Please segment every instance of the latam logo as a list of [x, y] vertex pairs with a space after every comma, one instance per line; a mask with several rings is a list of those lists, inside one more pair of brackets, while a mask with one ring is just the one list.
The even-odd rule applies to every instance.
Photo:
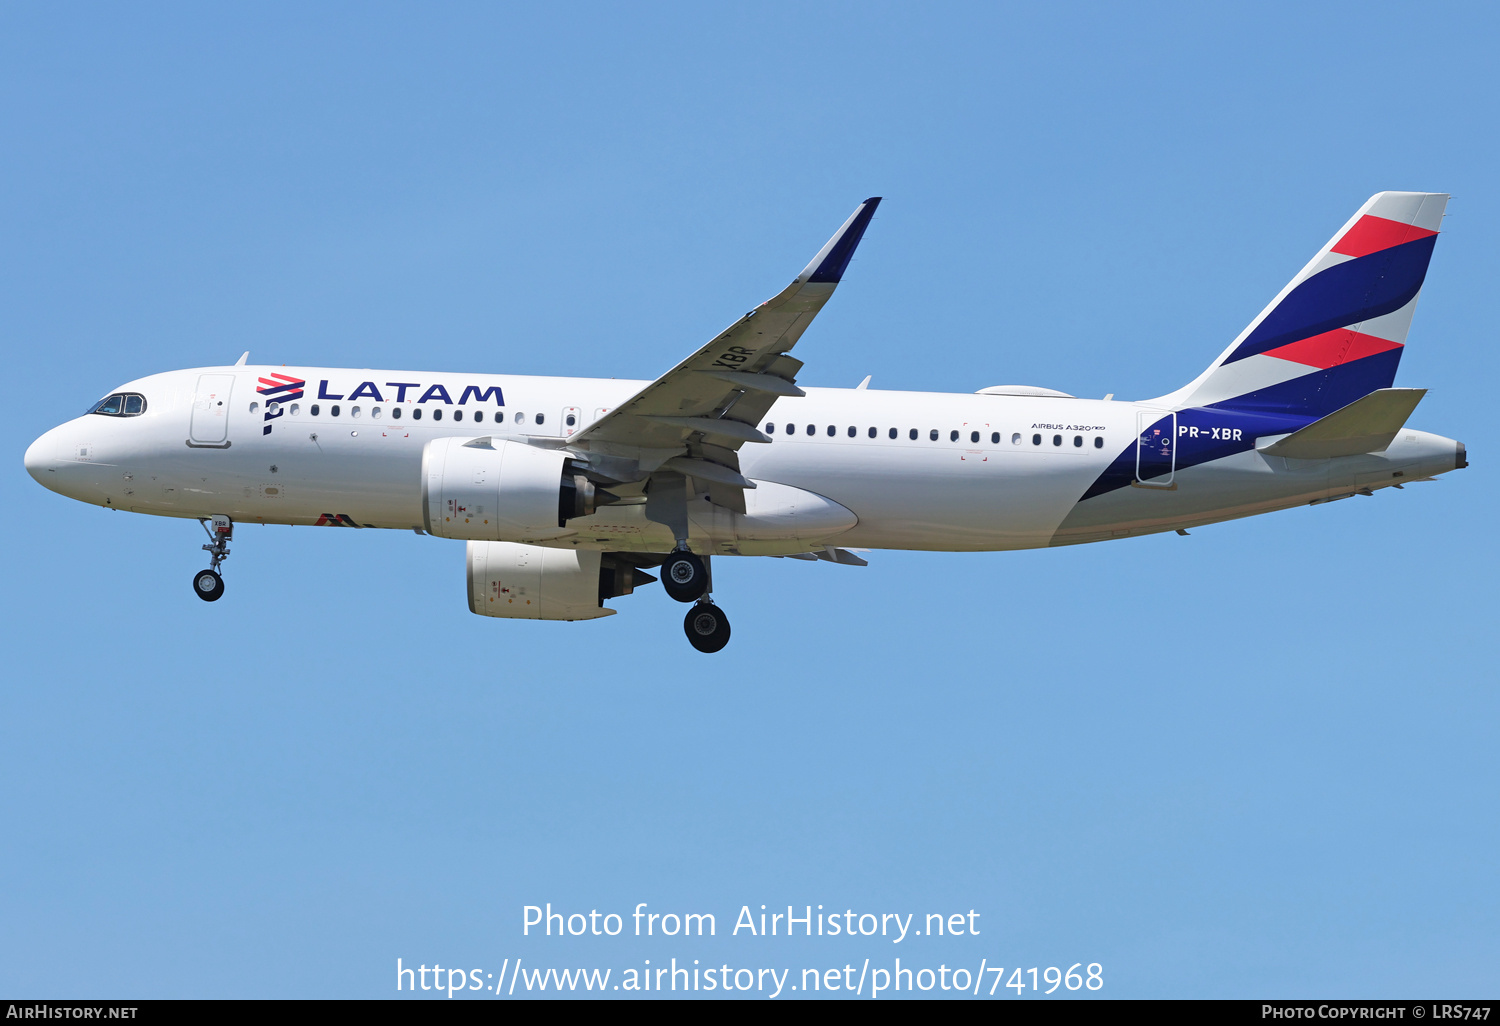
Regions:
[[272, 434], [273, 421], [284, 415], [283, 403], [302, 398], [306, 381], [273, 372], [269, 377], [260, 377], [257, 392], [266, 398], [264, 418], [263, 435]]
[[[328, 378], [318, 381], [317, 399], [334, 401], [368, 399], [378, 403], [390, 402], [405, 403], [413, 401], [418, 404], [436, 403], [455, 405], [455, 399], [444, 384], [432, 384], [424, 389], [422, 384], [411, 382], [386, 382], [383, 387], [390, 392], [382, 392], [381, 386], [372, 381], [361, 382], [348, 394], [330, 392]], [[272, 372], [269, 377], [260, 377], [257, 392], [266, 398], [263, 435], [271, 434], [275, 421], [287, 413], [285, 404], [303, 398], [306, 380]], [[494, 402], [497, 406], [505, 406], [502, 389], [498, 386], [483, 387], [470, 383], [461, 389], [453, 388], [459, 393], [456, 405], [465, 406], [472, 400], [478, 403]]]
[[[348, 395], [330, 392], [328, 378], [319, 381], [318, 400], [357, 400], [363, 398], [379, 402], [391, 401], [397, 403], [408, 403], [408, 393], [423, 389], [421, 383], [401, 382], [385, 382], [385, 388], [394, 390], [389, 400], [374, 381], [363, 381]], [[493, 402], [497, 405], [504, 406], [503, 392], [499, 386], [490, 386], [486, 388], [471, 384], [461, 390], [457, 405], [465, 405], [472, 399], [477, 402]], [[415, 401], [418, 405], [436, 401], [451, 406], [456, 402], [443, 384], [434, 384], [424, 389]]]

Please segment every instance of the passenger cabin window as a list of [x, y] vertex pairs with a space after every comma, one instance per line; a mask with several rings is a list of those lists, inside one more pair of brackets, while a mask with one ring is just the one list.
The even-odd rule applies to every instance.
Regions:
[[330, 407], [330, 415], [333, 417], [338, 417], [340, 414], [340, 405], [334, 405]]
[[816, 431], [816, 427], [812, 424], [808, 424], [806, 428], [806, 434], [810, 436], [814, 435]]
[[320, 406], [317, 404], [313, 404], [310, 408], [310, 416], [316, 417], [320, 415]]
[[909, 436], [910, 440], [918, 440], [918, 429], [912, 428], [909, 432]]
[[932, 441], [937, 441], [939, 437], [939, 431], [936, 429], [931, 429], [929, 432], [929, 439]]
[[146, 400], [142, 395], [133, 393], [115, 393], [100, 401], [88, 411], [89, 413], [110, 416], [138, 416], [146, 410]]
[[454, 412], [454, 421], [463, 421], [463, 410], [458, 410]]
[[991, 440], [991, 444], [1000, 444], [1001, 436], [999, 432], [992, 432], [990, 442]]
[[391, 415], [393, 419], [400, 419], [402, 415], [402, 407], [394, 407], [392, 410]]
[[476, 422], [482, 422], [484, 419], [484, 411], [475, 411], [473, 417]]
[[576, 425], [576, 416], [571, 413], [566, 416], [565, 422], [567, 426], [572, 427]]
[[[766, 433], [771, 434], [775, 434], [775, 424], [772, 422], [768, 422], [765, 426]], [[571, 424], [572, 419], [570, 416], [569, 423]]]
[[379, 419], [382, 415], [382, 411], [381, 407], [377, 406], [371, 409], [371, 417], [374, 419]]
[[852, 438], [856, 437], [857, 431], [856, 427], [852, 426], [848, 426], [847, 433], [848, 437]]
[[534, 420], [537, 425], [542, 425], [545, 421], [545, 415], [540, 413], [535, 416]]
[[1062, 436], [1059, 434], [1053, 436], [1053, 446], [1061, 446], [1062, 442]]
[[1083, 443], [1082, 436], [1075, 435], [1073, 442], [1075, 447], [1082, 447]]
[[897, 439], [898, 435], [898, 429], [893, 427], [889, 429], [888, 435], [891, 440]]
[[1040, 446], [1042, 443], [1042, 436], [1038, 433], [1032, 435], [1032, 442], [1034, 446]]
[[259, 402], [251, 402], [249, 406], [249, 412], [253, 414], [259, 410]]
[[1103, 436], [1095, 436], [1094, 441], [1094, 448], [1102, 448], [1104, 444]]
[[[950, 433], [950, 442], [957, 442], [959, 438], [959, 430], [951, 430]], [[977, 434], [976, 439], [977, 441]]]
[[871, 426], [868, 430], [868, 437], [872, 439], [876, 438], [878, 433], [877, 428]]
[[437, 421], [441, 420], [443, 416], [443, 410], [440, 408], [433, 410], [433, 419]]
[[1017, 432], [1012, 435], [1011, 441], [1013, 445], [1021, 445], [1022, 437], [1021, 433]]
[[289, 408], [290, 415], [295, 416], [300, 415], [300, 404], [293, 403]]
[[417, 420], [421, 420], [423, 410], [419, 407], [413, 409], [412, 414], [412, 419]]

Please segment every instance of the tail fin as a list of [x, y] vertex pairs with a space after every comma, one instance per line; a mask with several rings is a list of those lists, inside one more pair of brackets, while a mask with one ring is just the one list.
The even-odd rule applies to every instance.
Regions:
[[1372, 197], [1200, 377], [1184, 388], [1156, 401], [1175, 408], [1206, 407], [1320, 418], [1376, 390], [1391, 387], [1449, 195], [1385, 191]]

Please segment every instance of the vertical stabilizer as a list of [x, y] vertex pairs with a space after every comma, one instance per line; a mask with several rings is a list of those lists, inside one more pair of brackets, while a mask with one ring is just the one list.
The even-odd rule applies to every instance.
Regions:
[[1373, 196], [1291, 281], [1204, 373], [1189, 385], [1152, 403], [1174, 408], [1209, 407], [1315, 418], [1325, 416], [1376, 390], [1391, 387], [1449, 196], [1435, 193], [1385, 192]]

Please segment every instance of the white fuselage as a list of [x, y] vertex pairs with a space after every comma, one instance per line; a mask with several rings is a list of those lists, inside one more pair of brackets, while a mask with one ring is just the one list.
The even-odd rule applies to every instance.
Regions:
[[[744, 445], [739, 455], [742, 474], [760, 485], [746, 499], [767, 509], [811, 492], [853, 515], [809, 520], [815, 529], [756, 536], [753, 516], [738, 523], [702, 496], [690, 502], [692, 548], [702, 552], [771, 554], [837, 546], [967, 551], [1030, 548], [1155, 532], [1229, 519], [1431, 477], [1462, 464], [1462, 446], [1447, 438], [1407, 429], [1382, 453], [1322, 460], [1287, 460], [1250, 449], [1175, 470], [1170, 487], [1123, 487], [1079, 501], [1121, 454], [1133, 453], [1141, 426], [1165, 412], [1155, 405], [1053, 397], [808, 388], [804, 398], [779, 398], [759, 425], [772, 442]], [[559, 438], [582, 428], [650, 384], [633, 380], [238, 366], [177, 371], [144, 377], [121, 388], [146, 397], [146, 412], [132, 418], [85, 414], [46, 433], [26, 452], [26, 466], [49, 489], [82, 501], [141, 513], [200, 518], [222, 513], [241, 523], [318, 524], [411, 530], [423, 528], [422, 463], [425, 443], [441, 437]], [[644, 505], [626, 502], [570, 522], [568, 535], [543, 541], [561, 547], [666, 552], [674, 545], [669, 530], [644, 518]], [[306, 382], [301, 397], [278, 404], [271, 417], [256, 384], [272, 373]]]

